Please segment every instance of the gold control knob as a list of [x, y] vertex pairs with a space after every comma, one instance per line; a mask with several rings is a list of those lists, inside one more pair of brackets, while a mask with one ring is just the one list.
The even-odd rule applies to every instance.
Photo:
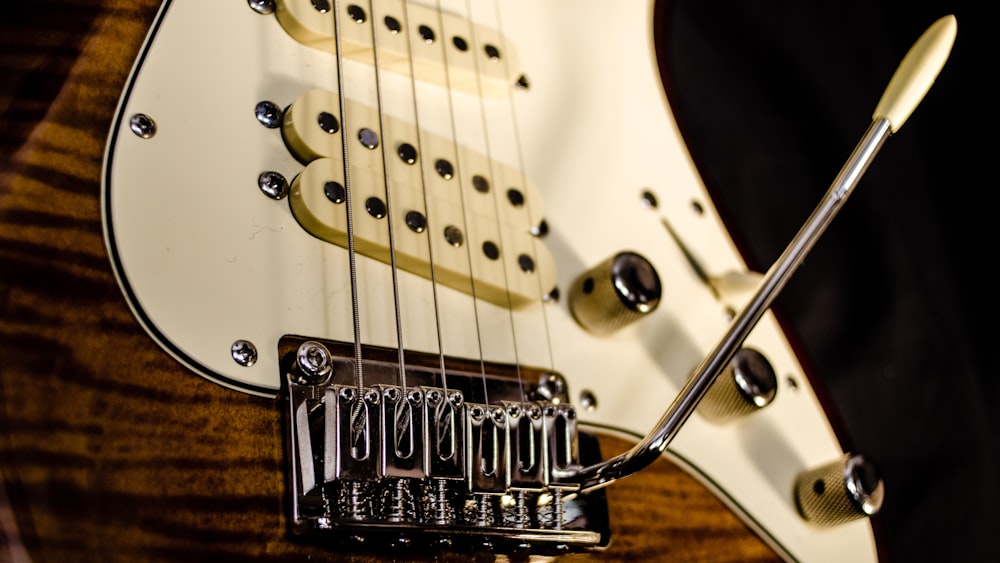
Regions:
[[569, 307], [574, 317], [583, 328], [594, 334], [603, 335], [612, 333], [641, 318], [655, 309], [660, 301], [661, 293], [660, 279], [650, 262], [638, 254], [626, 251], [614, 255], [578, 277], [574, 282], [569, 292]]
[[711, 422], [718, 424], [728, 423], [762, 409], [773, 401], [777, 391], [777, 380], [774, 369], [766, 357], [758, 351], [751, 348], [741, 348], [735, 354], [728, 367], [719, 376], [706, 393], [698, 407], [698, 412]]
[[795, 500], [798, 510], [804, 519], [819, 527], [831, 527], [875, 514], [880, 510], [884, 495], [884, 486], [880, 473], [874, 463], [859, 454], [846, 454], [843, 458], [817, 468], [805, 471], [797, 477], [794, 487]]

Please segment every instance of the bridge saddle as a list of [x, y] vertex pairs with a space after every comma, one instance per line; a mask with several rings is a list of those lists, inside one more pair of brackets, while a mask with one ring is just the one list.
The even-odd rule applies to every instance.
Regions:
[[297, 535], [323, 537], [322, 541], [472, 550], [517, 551], [529, 549], [534, 553], [556, 553], [604, 547], [609, 539], [607, 504], [602, 490], [581, 494], [577, 485], [559, 480], [568, 468], [601, 461], [595, 438], [577, 429], [575, 408], [569, 403], [564, 384], [550, 385], [559, 375], [531, 368], [482, 364], [407, 352], [401, 368], [398, 352], [365, 346], [359, 371], [353, 345], [286, 336], [282, 341], [291, 488], [291, 527]]

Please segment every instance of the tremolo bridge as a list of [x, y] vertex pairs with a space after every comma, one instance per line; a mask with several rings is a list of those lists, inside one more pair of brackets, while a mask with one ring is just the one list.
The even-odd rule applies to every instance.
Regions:
[[442, 546], [451, 549], [524, 550], [553, 553], [606, 545], [609, 537], [606, 498], [601, 490], [581, 494], [578, 485], [560, 480], [560, 475], [573, 468], [601, 461], [595, 438], [578, 432], [574, 407], [570, 405], [562, 376], [541, 370], [406, 353], [404, 363], [395, 351], [365, 346], [359, 355], [351, 344], [286, 337], [281, 346], [287, 393], [292, 527], [298, 534], [330, 536], [330, 541], [359, 542], [372, 545]]

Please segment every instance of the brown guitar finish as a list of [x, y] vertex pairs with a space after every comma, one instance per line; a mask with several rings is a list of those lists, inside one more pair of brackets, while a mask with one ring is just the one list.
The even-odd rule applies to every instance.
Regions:
[[[286, 532], [286, 486], [281, 402], [230, 391], [187, 372], [147, 337], [129, 311], [109, 267], [102, 235], [99, 190], [105, 138], [123, 83], [158, 6], [156, 0], [131, 1], [37, 0], [9, 5], [0, 26], [0, 119], [0, 435], [0, 464], [5, 494], [0, 496], [0, 559], [61, 561], [385, 559], [386, 553], [341, 553], [295, 540]], [[774, 560], [776, 555], [697, 481], [663, 459], [651, 468], [609, 488], [613, 537], [611, 548], [597, 555], [572, 555], [569, 560]], [[616, 453], [628, 447], [622, 440], [603, 437], [604, 453]], [[401, 560], [424, 555], [403, 552]]]

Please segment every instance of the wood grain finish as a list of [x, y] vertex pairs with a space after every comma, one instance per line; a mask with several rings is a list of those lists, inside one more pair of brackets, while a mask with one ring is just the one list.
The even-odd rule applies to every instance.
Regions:
[[[48, 0], [14, 4], [0, 24], [0, 67], [6, 83], [0, 87], [0, 444], [0, 468], [13, 518], [1, 518], [0, 561], [26, 553], [35, 561], [256, 560], [386, 560], [386, 554], [341, 553], [296, 541], [287, 535], [285, 464], [280, 403], [227, 390], [189, 373], [157, 347], [132, 317], [111, 272], [103, 243], [99, 202], [101, 164], [108, 127], [127, 74], [157, 7], [157, 2]], [[609, 489], [614, 536], [611, 548], [602, 554], [566, 556], [566, 560], [774, 560], [775, 555], [696, 480], [664, 460]], [[601, 444], [607, 454], [624, 450], [628, 444], [605, 436]]]

